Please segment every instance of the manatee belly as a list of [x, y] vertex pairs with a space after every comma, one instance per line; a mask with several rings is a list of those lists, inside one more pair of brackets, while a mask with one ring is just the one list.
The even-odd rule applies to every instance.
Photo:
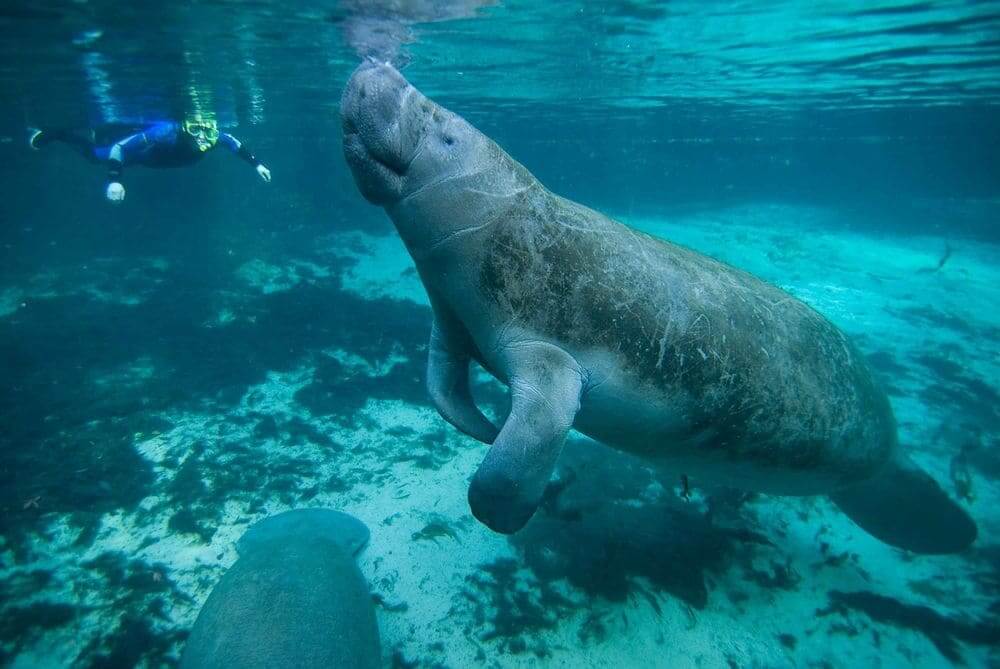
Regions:
[[[770, 494], [791, 495], [822, 494], [872, 476], [890, 456], [895, 445], [895, 428], [887, 404], [875, 389], [862, 385], [856, 388], [828, 387], [820, 379], [810, 387], [796, 385], [797, 379], [781, 379], [779, 369], [774, 369], [774, 385], [787, 385], [790, 396], [797, 396], [802, 413], [790, 412], [788, 401], [774, 407], [761, 406], [751, 394], [754, 388], [727, 388], [723, 378], [717, 380], [718, 398], [714, 403], [706, 403], [703, 388], [687, 388], [682, 382], [665, 392], [663, 387], [653, 387], [629, 369], [607, 367], [608, 354], [599, 355], [577, 354], [585, 369], [599, 369], [604, 381], [585, 394], [573, 428], [609, 447], [643, 457], [670, 476], [684, 474], [705, 484], [726, 485]], [[841, 405], [841, 422], [832, 421], [833, 415], [810, 416], [810, 408], [835, 400]], [[758, 407], [751, 413], [741, 412], [738, 407]]]

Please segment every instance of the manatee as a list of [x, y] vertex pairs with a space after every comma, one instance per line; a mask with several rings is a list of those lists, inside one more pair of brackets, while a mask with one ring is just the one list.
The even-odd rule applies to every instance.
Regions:
[[235, 669], [378, 668], [382, 660], [374, 607], [366, 582], [355, 562], [355, 555], [366, 545], [370, 531], [358, 518], [324, 508], [288, 511], [253, 524], [237, 543], [238, 559], [215, 586], [198, 615], [179, 664], [184, 669]]
[[[547, 190], [532, 174], [468, 122], [425, 97], [390, 65], [368, 60], [356, 69], [341, 97], [344, 154], [363, 197], [386, 210], [414, 261], [433, 310], [426, 381], [431, 399], [445, 421], [490, 447], [469, 485], [468, 499], [473, 515], [496, 532], [513, 533], [527, 523], [539, 504], [569, 430], [573, 428], [611, 448], [641, 456], [666, 472], [685, 473], [697, 481], [780, 495], [829, 495], [857, 524], [884, 542], [920, 553], [956, 553], [975, 541], [976, 524], [900, 447], [892, 409], [863, 356], [845, 335], [816, 311], [784, 291], [745, 272], [678, 245], [642, 233]], [[469, 366], [474, 360], [510, 389], [511, 409], [499, 430], [477, 407], [470, 393]]]

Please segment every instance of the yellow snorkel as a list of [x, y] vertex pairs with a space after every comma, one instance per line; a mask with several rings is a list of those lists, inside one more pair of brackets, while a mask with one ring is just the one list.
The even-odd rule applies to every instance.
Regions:
[[186, 118], [183, 122], [182, 127], [184, 132], [194, 138], [199, 150], [204, 152], [212, 148], [218, 140], [219, 136], [219, 132], [217, 124], [214, 119], [204, 119], [199, 116]]

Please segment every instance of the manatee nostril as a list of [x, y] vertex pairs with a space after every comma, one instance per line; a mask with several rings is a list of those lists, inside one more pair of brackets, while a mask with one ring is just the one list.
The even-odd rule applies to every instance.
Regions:
[[367, 87], [363, 84], [360, 88], [359, 93], [359, 97], [363, 99], [367, 97]]

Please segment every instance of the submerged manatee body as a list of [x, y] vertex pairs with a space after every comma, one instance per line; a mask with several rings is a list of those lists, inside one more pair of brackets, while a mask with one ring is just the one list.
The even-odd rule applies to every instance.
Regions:
[[[428, 390], [441, 415], [460, 430], [492, 446], [470, 485], [469, 500], [474, 515], [496, 531], [513, 532], [524, 525], [534, 512], [571, 426], [613, 448], [641, 455], [660, 466], [713, 482], [775, 494], [828, 494], [862, 527], [888, 543], [922, 552], [957, 552], [973, 541], [977, 531], [971, 519], [899, 451], [892, 408], [861, 355], [844, 334], [817, 312], [773, 285], [693, 251], [638, 232], [547, 190], [522, 166], [464, 120], [425, 97], [389, 65], [368, 60], [354, 72], [341, 101], [345, 154], [362, 195], [388, 212], [414, 260], [434, 311], [428, 366]], [[473, 359], [510, 388], [512, 408], [500, 431], [476, 408], [469, 391], [468, 366]]]
[[254, 524], [238, 542], [239, 558], [212, 590], [195, 623], [181, 659], [182, 669], [327, 669], [331, 667], [365, 669], [380, 667], [381, 655], [375, 614], [368, 587], [354, 559], [368, 541], [369, 531], [360, 520], [339, 512], [321, 509], [289, 511]]

